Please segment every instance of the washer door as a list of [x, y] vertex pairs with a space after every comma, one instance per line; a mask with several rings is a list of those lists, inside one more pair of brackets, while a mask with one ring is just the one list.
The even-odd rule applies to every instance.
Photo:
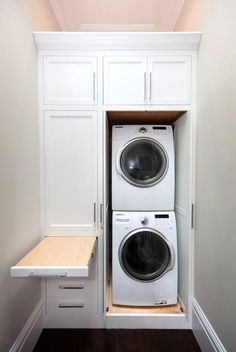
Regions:
[[167, 154], [162, 146], [154, 140], [149, 138], [138, 138], [131, 141], [124, 146], [118, 155], [118, 168], [122, 176], [131, 184], [140, 187], [149, 187], [154, 185], [161, 181], [165, 175], [167, 171], [168, 167], [168, 159]]
[[168, 271], [172, 269], [174, 264], [174, 251], [172, 245], [166, 240], [162, 234], [151, 229], [138, 229], [127, 235], [122, 242], [119, 249], [119, 258], [121, 266], [127, 275], [136, 280], [145, 282], [156, 280], [164, 275]]

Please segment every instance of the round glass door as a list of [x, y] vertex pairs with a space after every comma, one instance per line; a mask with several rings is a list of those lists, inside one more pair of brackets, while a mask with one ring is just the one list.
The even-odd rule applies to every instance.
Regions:
[[141, 281], [152, 281], [159, 278], [172, 268], [174, 259], [170, 245], [162, 236], [160, 233], [149, 230], [144, 231], [142, 228], [141, 230], [137, 230], [129, 234], [122, 242], [120, 246], [119, 253], [120, 264], [125, 272], [133, 279]]
[[121, 153], [120, 158], [120, 166], [122, 173], [123, 177], [130, 183], [137, 186], [142, 187], [149, 187], [160, 182], [166, 173], [168, 166], [168, 160], [167, 155], [165, 151], [161, 145], [155, 141], [151, 139], [145, 138], [138, 138], [128, 143], [124, 148]]

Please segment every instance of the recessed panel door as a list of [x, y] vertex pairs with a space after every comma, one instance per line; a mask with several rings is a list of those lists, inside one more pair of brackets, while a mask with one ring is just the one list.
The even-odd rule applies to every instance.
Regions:
[[57, 56], [45, 56], [44, 61], [44, 104], [64, 104], [68, 105], [73, 104], [97, 104], [97, 57]]
[[63, 112], [55, 111], [45, 113], [45, 211], [46, 233], [55, 233], [62, 232], [66, 235], [74, 231], [86, 230], [90, 231], [97, 229], [97, 200], [98, 196], [97, 183], [97, 113], [88, 111], [81, 112]]
[[191, 58], [187, 56], [159, 56], [157, 57], [148, 57], [148, 102], [151, 104], [191, 104]]
[[110, 105], [121, 104], [144, 104], [146, 100], [146, 67], [147, 61], [146, 57], [104, 57], [104, 104]]

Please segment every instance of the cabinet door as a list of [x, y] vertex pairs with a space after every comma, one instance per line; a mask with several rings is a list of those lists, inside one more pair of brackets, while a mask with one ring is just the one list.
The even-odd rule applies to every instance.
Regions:
[[189, 104], [191, 101], [191, 58], [187, 56], [161, 56], [157, 57], [148, 57], [148, 98], [150, 104]]
[[144, 104], [146, 97], [146, 57], [104, 57], [104, 104], [112, 105], [121, 104]]
[[97, 113], [88, 111], [78, 112], [55, 111], [55, 112], [45, 112], [45, 218], [47, 234], [57, 234], [61, 232], [64, 234], [76, 233], [80, 231], [92, 230], [96, 230], [97, 226], [97, 196], [98, 192], [97, 185]]
[[93, 104], [97, 103], [97, 57], [78, 57], [74, 56], [70, 57], [64, 56], [44, 56], [44, 104]]

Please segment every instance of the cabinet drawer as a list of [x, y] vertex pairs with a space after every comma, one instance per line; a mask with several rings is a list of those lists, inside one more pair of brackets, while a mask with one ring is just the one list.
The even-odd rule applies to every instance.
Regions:
[[72, 317], [88, 315], [96, 315], [97, 313], [97, 299], [96, 297], [90, 298], [62, 298], [48, 297], [47, 302], [47, 314], [50, 315], [57, 315], [61, 316], [61, 315], [66, 318], [68, 316]]
[[57, 297], [61, 299], [73, 298], [74, 299], [86, 297], [96, 297], [97, 295], [97, 280], [95, 279], [86, 279], [80, 278], [82, 279], [54, 279], [56, 280], [52, 279], [47, 280], [46, 286], [47, 294], [48, 297]]

